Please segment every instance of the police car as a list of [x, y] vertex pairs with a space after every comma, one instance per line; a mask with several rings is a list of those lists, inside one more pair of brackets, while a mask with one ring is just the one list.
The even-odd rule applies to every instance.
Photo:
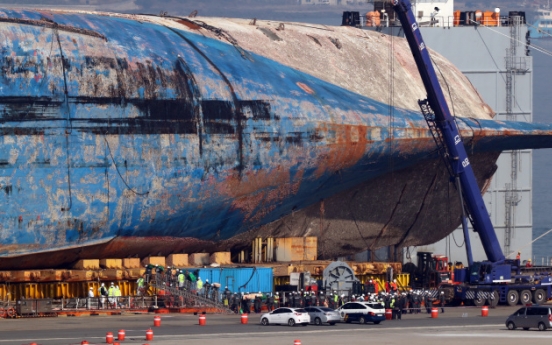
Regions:
[[343, 305], [336, 310], [340, 314], [342, 322], [357, 322], [361, 323], [372, 322], [375, 324], [379, 324], [381, 321], [385, 320], [385, 311], [384, 307], [381, 303], [373, 302], [348, 302]]

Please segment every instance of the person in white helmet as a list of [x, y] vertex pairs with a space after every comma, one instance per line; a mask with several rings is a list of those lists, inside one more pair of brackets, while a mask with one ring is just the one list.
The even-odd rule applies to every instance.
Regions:
[[274, 308], [279, 308], [280, 306], [280, 299], [279, 292], [276, 292], [274, 298]]
[[211, 284], [208, 279], [205, 280], [204, 288], [205, 292], [204, 291], [204, 296], [205, 298], [209, 298], [210, 296]]
[[108, 291], [103, 282], [102, 282], [100, 287], [99, 289], [100, 303], [99, 307], [102, 309], [106, 308], [105, 307], [106, 298], [108, 295]]
[[88, 292], [87, 299], [87, 309], [90, 309], [92, 301], [95, 296], [94, 295], [94, 288], [92, 287], [90, 287]]
[[255, 294], [254, 301], [254, 309], [255, 313], [259, 313], [261, 312], [262, 304], [262, 292], [261, 294], [260, 290], [258, 294]]

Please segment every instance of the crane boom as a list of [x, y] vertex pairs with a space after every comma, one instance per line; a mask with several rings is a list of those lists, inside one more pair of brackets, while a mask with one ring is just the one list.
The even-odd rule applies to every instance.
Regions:
[[505, 259], [487, 210], [465, 148], [454, 119], [451, 114], [435, 71], [428, 51], [423, 40], [411, 7], [410, 0], [393, 0], [394, 9], [400, 21], [427, 93], [427, 100], [420, 101], [420, 105], [432, 130], [433, 123], [436, 130], [437, 141], [442, 143], [446, 160], [449, 165], [449, 171], [454, 178], [459, 180], [460, 190], [463, 196], [464, 206], [467, 210], [474, 229], [479, 235], [488, 260], [494, 263], [501, 262]]

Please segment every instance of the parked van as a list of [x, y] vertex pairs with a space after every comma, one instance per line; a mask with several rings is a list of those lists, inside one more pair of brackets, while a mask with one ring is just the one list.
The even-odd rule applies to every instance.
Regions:
[[525, 330], [532, 328], [537, 328], [542, 331], [546, 330], [548, 328], [552, 328], [552, 313], [549, 306], [528, 306], [519, 309], [513, 314], [508, 317], [506, 321], [506, 325], [509, 330], [513, 330], [519, 327], [523, 328]]

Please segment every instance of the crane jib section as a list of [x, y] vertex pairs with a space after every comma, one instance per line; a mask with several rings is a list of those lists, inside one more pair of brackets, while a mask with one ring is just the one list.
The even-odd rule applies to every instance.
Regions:
[[393, 0], [394, 9], [400, 21], [427, 93], [427, 102], [434, 113], [435, 126], [438, 130], [446, 150], [446, 159], [450, 166], [450, 170], [454, 178], [458, 177], [460, 181], [465, 204], [475, 231], [479, 233], [483, 247], [489, 260], [493, 262], [503, 261], [505, 258], [497, 238], [466, 151], [454, 119], [449, 109], [435, 71], [428, 51], [423, 40], [417, 23], [411, 8], [410, 0]]

